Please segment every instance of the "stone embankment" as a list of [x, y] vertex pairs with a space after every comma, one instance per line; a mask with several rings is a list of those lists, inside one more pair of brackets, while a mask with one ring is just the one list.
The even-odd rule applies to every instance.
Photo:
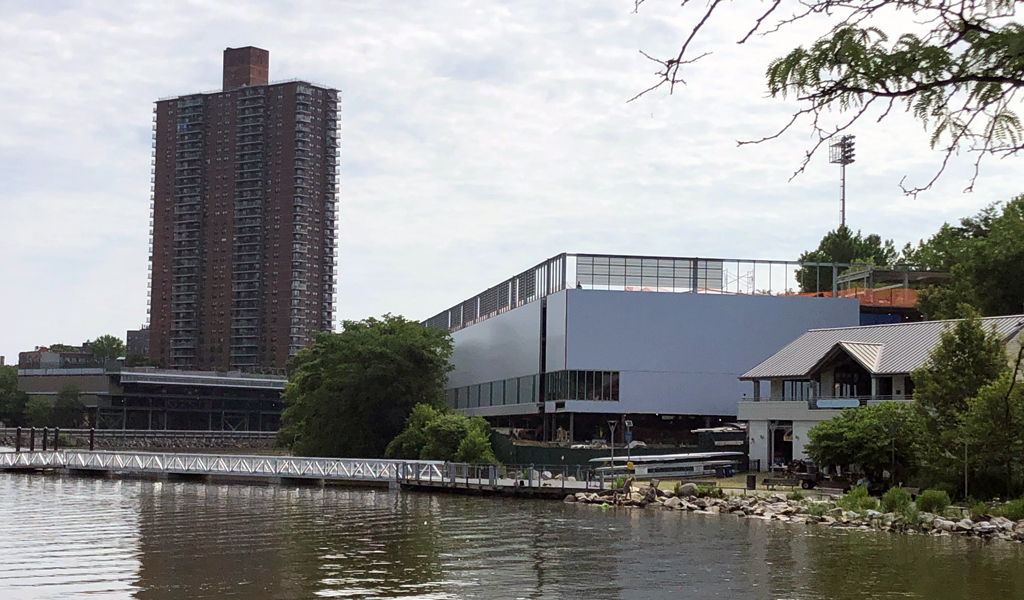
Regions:
[[697, 497], [695, 486], [682, 488], [679, 494], [646, 486], [624, 493], [608, 490], [598, 493], [575, 493], [565, 497], [566, 503], [582, 503], [604, 506], [617, 506], [685, 511], [697, 514], [731, 514], [739, 517], [777, 521], [801, 525], [815, 525], [838, 528], [938, 535], [964, 535], [1008, 541], [1024, 542], [1024, 520], [1014, 522], [1004, 517], [993, 517], [984, 521], [975, 522], [967, 518], [953, 519], [922, 512], [912, 524], [903, 515], [869, 510], [862, 512], [846, 511], [829, 501], [791, 500], [780, 494], [773, 494], [767, 497], [749, 496], [736, 496], [729, 498]]

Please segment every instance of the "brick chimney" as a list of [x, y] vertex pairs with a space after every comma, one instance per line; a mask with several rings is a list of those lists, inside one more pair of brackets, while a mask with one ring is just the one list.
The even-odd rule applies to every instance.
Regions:
[[223, 73], [223, 90], [228, 91], [246, 86], [265, 85], [269, 82], [269, 51], [249, 46], [240, 48], [226, 48], [224, 52]]

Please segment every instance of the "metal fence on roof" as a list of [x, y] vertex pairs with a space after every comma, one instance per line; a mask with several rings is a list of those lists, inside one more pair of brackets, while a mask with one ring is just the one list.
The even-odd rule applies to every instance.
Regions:
[[855, 265], [771, 260], [563, 253], [555, 256], [468, 299], [424, 321], [425, 326], [455, 331], [571, 287], [579, 289], [654, 292], [750, 295], [797, 295], [796, 273], [802, 268], [815, 267], [836, 274], [838, 269]]

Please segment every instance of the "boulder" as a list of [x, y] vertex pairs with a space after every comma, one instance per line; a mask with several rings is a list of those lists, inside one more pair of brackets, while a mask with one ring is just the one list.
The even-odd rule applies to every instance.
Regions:
[[679, 492], [681, 496], [690, 497], [695, 496], [697, 491], [697, 485], [693, 483], [686, 483], [680, 486]]
[[997, 526], [1003, 531], [1012, 531], [1014, 527], [1014, 522], [1007, 518], [999, 516], [990, 519], [990, 522]]
[[682, 502], [679, 498], [675, 497], [670, 497], [664, 501], [664, 506], [669, 509], [676, 509], [681, 508]]
[[564, 499], [565, 504], [566, 503], [574, 503], [578, 500], [574, 494], [568, 494]]
[[549, 471], [543, 471], [541, 474], [541, 478], [544, 480], [551, 480], [552, 478], [552, 473]]
[[1000, 529], [998, 525], [988, 521], [983, 521], [974, 525], [973, 530], [976, 534], [982, 535], [996, 533]]
[[629, 501], [638, 504], [644, 500], [644, 496], [637, 492], [631, 492], [629, 495]]
[[713, 514], [720, 514], [721, 508], [717, 505], [714, 505], [707, 507], [707, 511], [708, 511]]
[[969, 518], [965, 518], [960, 521], [956, 523], [954, 527], [954, 531], [964, 532], [968, 532], [972, 531], [974, 527], [974, 524]]
[[938, 531], [953, 531], [956, 524], [955, 522], [941, 518], [936, 517], [932, 523], [933, 527]]

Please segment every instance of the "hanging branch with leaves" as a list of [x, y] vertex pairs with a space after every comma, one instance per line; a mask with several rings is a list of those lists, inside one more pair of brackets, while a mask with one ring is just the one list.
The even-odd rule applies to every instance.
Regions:
[[[794, 98], [802, 105], [776, 134], [738, 144], [755, 144], [775, 139], [802, 121], [808, 121], [816, 140], [793, 175], [801, 174], [817, 151], [834, 137], [847, 131], [875, 106], [881, 111], [876, 121], [881, 122], [896, 108], [903, 108], [921, 122], [930, 135], [930, 145], [942, 151], [942, 163], [932, 178], [922, 186], [901, 186], [905, 193], [913, 196], [932, 187], [945, 170], [952, 156], [964, 150], [974, 156], [973, 171], [965, 191], [973, 190], [983, 158], [1012, 156], [1024, 150], [1024, 126], [1013, 108], [1020, 102], [1019, 92], [1024, 85], [1024, 27], [1013, 21], [1016, 6], [1024, 0], [793, 0], [795, 9], [789, 17], [778, 18], [784, 0], [772, 0], [738, 44], [746, 43], [751, 37], [768, 35], [814, 15], [825, 15], [836, 21], [829, 31], [808, 48], [799, 47], [769, 64], [765, 77], [771, 97]], [[630, 100], [666, 86], [671, 94], [678, 83], [685, 85], [684, 68], [711, 53], [692, 54], [691, 45], [722, 5], [722, 0], [708, 0], [677, 55], [663, 60], [641, 52], [659, 66], [656, 83]], [[910, 11], [924, 33], [902, 33], [894, 38], [867, 22], [887, 11]], [[825, 125], [824, 113], [833, 110], [844, 116], [838, 125]], [[681, 0], [683, 9], [697, 4], [691, 0]], [[635, 10], [639, 10], [644, 0], [635, 0]]]

